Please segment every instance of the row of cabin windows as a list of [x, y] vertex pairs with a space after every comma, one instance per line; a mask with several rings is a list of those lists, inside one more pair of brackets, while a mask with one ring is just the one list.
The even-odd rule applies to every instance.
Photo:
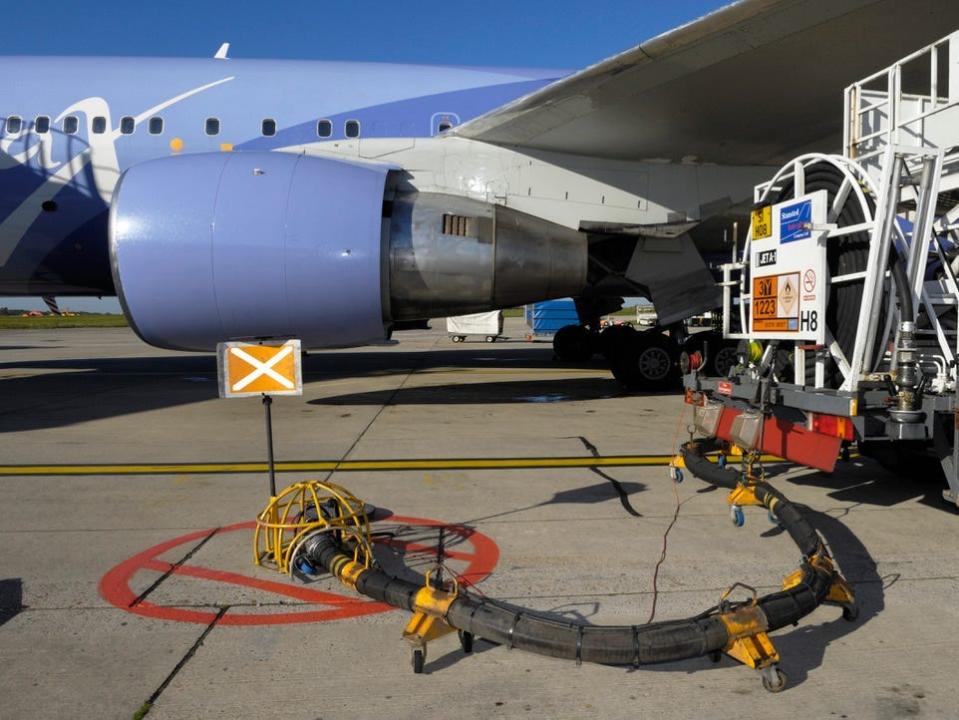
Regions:
[[[7, 134], [16, 135], [22, 131], [24, 124], [20, 116], [8, 116], [5, 129]], [[333, 135], [333, 122], [327, 119], [317, 121], [316, 131], [317, 137], [328, 138]], [[68, 116], [63, 119], [62, 130], [64, 134], [72, 135], [79, 131], [79, 120], [77, 116]], [[34, 123], [34, 131], [38, 134], [45, 134], [50, 131], [51, 123], [49, 116], [37, 116]], [[120, 119], [120, 133], [126, 135], [134, 134], [136, 125], [135, 117], [125, 116]], [[358, 120], [347, 120], [344, 125], [344, 133], [347, 138], [356, 138], [360, 136], [360, 124]], [[148, 134], [158, 135], [163, 133], [164, 122], [162, 117], [154, 116], [148, 120]], [[103, 116], [94, 116], [91, 121], [91, 129], [94, 134], [104, 134], [107, 128], [107, 119]], [[220, 131], [220, 119], [213, 117], [205, 119], [205, 133], [209, 136], [217, 136]], [[268, 118], [261, 122], [261, 134], [268, 137], [276, 135], [277, 130], [276, 119]]]

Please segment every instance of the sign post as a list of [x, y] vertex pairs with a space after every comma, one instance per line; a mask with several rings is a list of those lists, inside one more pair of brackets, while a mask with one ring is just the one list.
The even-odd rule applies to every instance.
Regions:
[[265, 408], [265, 414], [267, 441], [268, 463], [268, 469], [271, 498], [276, 497], [275, 470], [273, 442], [272, 423], [271, 415], [272, 397], [267, 394], [263, 394], [263, 404]]
[[220, 396], [227, 398], [261, 396], [265, 412], [270, 493], [271, 497], [276, 497], [275, 472], [271, 409], [273, 395], [302, 395], [301, 343], [297, 338], [285, 341], [266, 341], [257, 343], [241, 342], [225, 342], [217, 345], [219, 388]]

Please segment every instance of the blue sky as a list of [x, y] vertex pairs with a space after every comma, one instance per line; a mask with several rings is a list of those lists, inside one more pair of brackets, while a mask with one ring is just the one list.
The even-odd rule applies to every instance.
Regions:
[[[716, 0], [654, 0], [598, 3], [569, 0], [486, 0], [480, 3], [403, 2], [393, 3], [341, 0], [271, 2], [238, 0], [232, 2], [115, 0], [48, 0], [39, 11], [24, 10], [4, 38], [1, 54], [211, 56], [222, 42], [231, 41], [231, 56], [373, 61], [577, 69], [600, 60], [726, 4]], [[118, 311], [116, 300], [64, 299], [60, 304], [74, 309]], [[43, 308], [42, 301], [0, 298], [0, 305]]]
[[596, 61], [725, 4], [716, 0], [655, 0], [598, 3], [567, 0], [486, 0], [477, 3], [408, 1], [394, 3], [342, 0], [296, 0], [283, 2], [146, 0], [49, 0], [31, 11], [26, 5], [16, 19], [10, 16], [1, 52], [5, 54], [171, 55], [200, 56], [212, 54], [221, 41], [231, 40], [235, 57], [264, 57], [577, 68]]

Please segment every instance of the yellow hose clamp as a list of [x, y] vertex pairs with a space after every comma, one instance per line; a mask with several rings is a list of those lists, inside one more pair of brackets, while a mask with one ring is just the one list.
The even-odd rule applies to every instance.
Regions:
[[730, 491], [727, 497], [727, 504], [734, 506], [762, 506], [763, 504], [756, 496], [754, 485], [746, 485], [741, 483]]
[[758, 591], [753, 587], [741, 582], [736, 582], [728, 588], [720, 595], [719, 608], [724, 611], [729, 608], [729, 603], [728, 599], [737, 588], [741, 588], [748, 591], [751, 595], [751, 600], [749, 604], [754, 607], [758, 602]]
[[851, 621], [858, 617], [859, 611], [854, 591], [849, 583], [836, 569], [832, 560], [823, 548], [820, 552], [810, 557], [809, 563], [818, 569], [830, 575], [831, 580], [825, 601], [842, 607], [844, 619]]
[[450, 606], [459, 594], [459, 584], [455, 577], [451, 580], [452, 586], [449, 591], [433, 585], [432, 578], [435, 568], [426, 572], [424, 578], [425, 584], [416, 594], [414, 598], [414, 610], [445, 618]]
[[350, 561], [339, 570], [338, 577], [341, 582], [352, 589], [355, 589], [360, 576], [368, 570], [368, 566], [364, 564], [354, 561]]
[[[718, 618], [725, 624], [728, 637], [724, 652], [748, 667], [760, 670], [776, 665], [781, 658], [767, 635], [768, 620], [758, 603], [758, 594], [756, 589], [742, 583], [736, 583], [723, 593], [720, 599], [720, 607], [722, 611]], [[737, 587], [750, 591], [751, 597], [749, 603], [730, 610], [728, 598]]]
[[432, 576], [435, 569], [426, 572], [424, 578], [424, 586], [417, 591], [412, 604], [413, 613], [402, 635], [410, 644], [412, 652], [412, 664], [415, 673], [422, 673], [426, 655], [427, 642], [456, 631], [446, 620], [449, 608], [458, 595], [459, 589], [458, 581], [453, 577], [451, 590], [447, 591], [441, 587], [435, 587], [432, 583]]

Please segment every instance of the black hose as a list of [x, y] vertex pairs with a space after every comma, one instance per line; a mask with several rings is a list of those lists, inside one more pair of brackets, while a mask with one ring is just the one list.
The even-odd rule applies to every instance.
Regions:
[[[451, 626], [496, 643], [557, 658], [616, 665], [645, 664], [689, 659], [724, 650], [730, 641], [726, 625], [721, 618], [722, 607], [693, 618], [638, 625], [598, 626], [575, 621], [565, 622], [530, 609], [511, 606], [461, 591], [450, 606], [445, 619]], [[757, 498], [775, 514], [803, 555], [801, 581], [792, 588], [760, 598], [757, 603], [765, 615], [770, 631], [795, 623], [813, 610], [826, 598], [834, 573], [812, 563], [808, 559], [826, 552], [820, 538], [794, 505], [776, 490], [766, 485], [756, 487]], [[420, 584], [392, 576], [378, 568], [369, 568], [356, 579], [355, 590], [368, 597], [408, 611], [414, 610], [415, 595], [421, 588]], [[310, 562], [340, 577], [337, 571], [352, 562], [353, 555], [333, 533], [321, 533], [304, 543], [303, 551]], [[732, 489], [738, 484], [739, 476], [735, 471], [718, 468], [702, 456], [702, 445], [690, 442], [681, 449], [690, 473], [711, 484]]]
[[912, 294], [908, 289], [909, 286], [904, 264], [896, 249], [894, 247], [891, 252], [890, 265], [894, 283], [897, 289], [897, 295], [900, 306], [900, 314], [902, 319], [908, 319], [914, 322], [916, 321], [916, 312], [914, 308]]

